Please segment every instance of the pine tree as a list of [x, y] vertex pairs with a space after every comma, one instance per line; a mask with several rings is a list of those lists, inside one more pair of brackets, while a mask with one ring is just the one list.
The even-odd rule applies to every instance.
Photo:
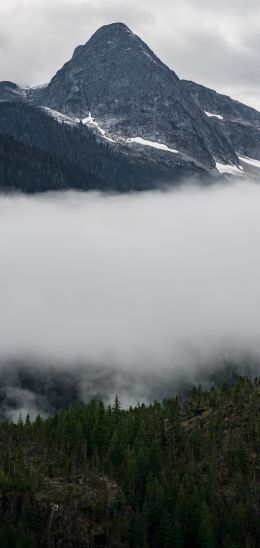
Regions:
[[214, 535], [213, 531], [212, 524], [210, 517], [209, 509], [205, 501], [201, 505], [200, 512], [200, 516], [198, 536], [199, 546], [201, 548], [214, 548], [215, 544], [214, 539]]
[[112, 409], [114, 414], [118, 416], [120, 412], [121, 406], [121, 404], [118, 396], [116, 393], [115, 397], [113, 407]]
[[177, 548], [183, 548], [185, 542], [185, 538], [184, 533], [181, 527], [180, 523], [178, 519], [175, 519], [170, 534], [169, 539], [172, 543], [172, 547]]

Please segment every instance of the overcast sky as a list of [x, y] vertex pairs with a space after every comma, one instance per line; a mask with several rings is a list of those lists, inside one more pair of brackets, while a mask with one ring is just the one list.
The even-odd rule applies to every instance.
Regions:
[[259, 60], [260, 38], [260, 0], [187, 0], [130, 0], [51, 0], [1, 0], [0, 7], [0, 80], [11, 80], [21, 84], [37, 85], [48, 81], [66, 60], [70, 58], [75, 47], [87, 41], [95, 30], [104, 24], [117, 21], [125, 22], [132, 30], [143, 38], [162, 60], [175, 70], [180, 77], [197, 81], [239, 99], [260, 109], [260, 81]]

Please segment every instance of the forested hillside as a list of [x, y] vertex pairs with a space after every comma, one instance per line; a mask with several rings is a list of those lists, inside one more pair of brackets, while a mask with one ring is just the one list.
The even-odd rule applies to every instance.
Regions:
[[0, 190], [6, 192], [19, 191], [29, 193], [43, 192], [47, 190], [61, 190], [75, 186], [79, 189], [83, 179], [87, 182], [86, 175], [81, 168], [73, 164], [64, 158], [57, 157], [30, 144], [25, 144], [9, 136], [4, 135], [0, 135]]
[[[186, 162], [185, 168], [180, 160], [173, 175], [167, 152], [160, 152], [152, 158], [138, 155], [138, 153], [130, 155], [123, 150], [119, 151], [117, 145], [112, 146], [108, 141], [98, 138], [94, 132], [80, 123], [75, 127], [66, 123], [60, 123], [42, 109], [33, 107], [22, 103], [7, 102], [0, 104], [0, 190], [18, 190], [24, 192], [41, 192], [53, 190], [67, 189], [109, 191], [120, 192], [146, 190], [160, 187], [161, 184], [166, 185], [175, 183], [183, 177], [195, 176], [194, 166]], [[203, 182], [203, 170], [197, 168], [197, 175], [201, 175]]]
[[107, 407], [96, 401], [59, 412], [46, 420], [38, 417], [32, 422], [29, 416], [16, 424], [5, 422], [0, 423], [0, 548], [52, 547], [56, 546], [75, 547], [109, 546], [143, 548], [147, 547], [178, 548], [246, 548], [260, 546], [260, 516], [259, 507], [260, 485], [260, 381], [241, 378], [234, 384], [206, 390], [195, 386], [184, 398], [176, 397], [147, 406], [142, 404], [124, 411], [117, 396], [112, 407]]

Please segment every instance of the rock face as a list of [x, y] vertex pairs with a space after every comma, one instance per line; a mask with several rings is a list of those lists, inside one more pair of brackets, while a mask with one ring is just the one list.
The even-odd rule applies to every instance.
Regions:
[[[63, 477], [45, 478], [41, 489], [32, 495], [27, 496], [14, 490], [4, 492], [0, 491], [0, 524], [15, 524], [20, 523], [20, 535], [23, 535], [24, 519], [25, 514], [31, 525], [34, 521], [37, 525], [35, 533], [34, 542], [30, 543], [29, 539], [23, 539], [23, 546], [35, 546], [41, 548], [61, 546], [65, 548], [92, 548], [100, 546], [120, 546], [119, 524], [115, 517], [116, 509], [118, 520], [123, 518], [123, 508], [125, 504], [125, 498], [119, 486], [110, 478], [101, 474], [88, 473], [77, 477], [73, 476], [68, 479]], [[6, 544], [1, 544], [1, 548], [7, 546]], [[16, 542], [11, 546], [17, 546]]]
[[219, 132], [217, 128], [212, 128], [207, 118], [185, 91], [177, 75], [161, 62], [143, 41], [135, 35], [123, 24], [118, 23], [103, 27], [96, 32], [85, 46], [81, 46], [76, 49], [72, 58], [54, 77], [48, 86], [38, 95], [36, 102], [61, 112], [84, 119], [91, 113], [102, 127], [113, 137], [133, 138], [138, 137], [166, 144], [209, 167], [215, 167], [215, 161], [237, 164], [238, 158], [224, 137]]
[[[24, 90], [9, 82], [0, 82], [0, 102], [25, 102], [29, 105], [47, 109], [45, 113], [53, 116], [56, 123], [74, 126], [71, 136], [77, 142], [76, 132], [81, 132], [84, 125], [100, 140], [110, 145], [105, 153], [109, 156], [114, 151], [121, 163], [127, 156], [130, 162], [144, 162], [155, 186], [166, 180], [175, 180], [181, 176], [186, 177], [204, 175], [217, 176], [221, 172], [242, 175], [240, 155], [255, 159], [260, 159], [260, 113], [238, 102], [192, 82], [183, 81], [158, 58], [143, 41], [121, 22], [101, 27], [85, 45], [77, 47], [71, 59], [63, 66], [46, 86]], [[19, 132], [19, 116], [16, 127], [9, 134], [6, 122], [4, 132], [0, 126], [0, 132], [17, 138], [17, 134], [29, 136], [25, 130]], [[48, 136], [46, 142], [42, 139], [41, 147], [51, 153]], [[85, 156], [81, 154], [78, 164], [85, 162]], [[28, 110], [28, 116], [34, 116], [32, 112]], [[34, 137], [29, 143], [34, 145]], [[133, 189], [135, 185], [130, 185], [129, 190]], [[247, 165], [242, 164], [246, 172]]]
[[260, 160], [260, 113], [254, 109], [234, 100], [227, 96], [220, 94], [215, 91], [190, 81], [182, 81], [183, 85], [186, 91], [197, 105], [203, 110], [207, 112], [218, 116], [212, 116], [211, 120], [215, 127], [218, 127], [221, 132], [224, 133], [230, 144], [236, 151], [239, 155]]
[[23, 99], [24, 97], [23, 90], [18, 86], [14, 83], [7, 81], [3, 81], [1, 82], [0, 83], [0, 102], [11, 101], [19, 101]]

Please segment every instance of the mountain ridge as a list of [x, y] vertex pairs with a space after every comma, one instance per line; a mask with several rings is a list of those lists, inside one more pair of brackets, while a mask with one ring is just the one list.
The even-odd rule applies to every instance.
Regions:
[[70, 115], [85, 118], [89, 112], [98, 119], [99, 125], [113, 137], [125, 139], [139, 137], [149, 140], [159, 141], [195, 159], [210, 168], [214, 168], [213, 150], [217, 160], [224, 163], [226, 156], [230, 164], [238, 165], [238, 158], [225, 141], [225, 137], [219, 138], [218, 130], [212, 130], [205, 116], [184, 91], [181, 82], [175, 73], [164, 64], [160, 60], [140, 38], [135, 35], [124, 24], [111, 24], [103, 27], [96, 32], [56, 74], [49, 84], [36, 99], [36, 104], [41, 104]]
[[[190, 81], [180, 80], [176, 73], [164, 64], [148, 46], [123, 23], [113, 23], [99, 28], [86, 43], [75, 48], [71, 59], [61, 67], [47, 85], [23, 89], [11, 82], [0, 82], [0, 102], [24, 103], [42, 109], [59, 123], [75, 125], [82, 132], [82, 124], [92, 131], [94, 138], [109, 142], [108, 156], [114, 148], [121, 157], [128, 156], [129, 160], [139, 157], [148, 164], [151, 171], [161, 165], [162, 174], [165, 162], [172, 173], [172, 180], [176, 181], [176, 174], [185, 173], [185, 166], [196, 174], [200, 169], [211, 178], [223, 174], [240, 176], [245, 173], [258, 177], [257, 162], [260, 158], [260, 113], [253, 109], [215, 91]], [[8, 134], [8, 123], [3, 130], [0, 118], [0, 132]], [[34, 114], [28, 110], [28, 117]], [[243, 159], [250, 159], [251, 164]], [[129, 189], [135, 186], [130, 184]]]

